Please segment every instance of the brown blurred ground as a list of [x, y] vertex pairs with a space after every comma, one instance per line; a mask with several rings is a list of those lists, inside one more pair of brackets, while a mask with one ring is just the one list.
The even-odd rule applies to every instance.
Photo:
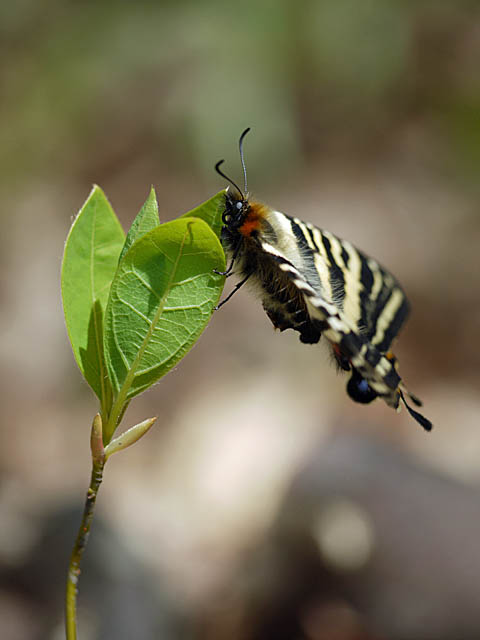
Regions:
[[[251, 125], [246, 151], [250, 188], [255, 197], [349, 239], [396, 273], [411, 298], [413, 313], [396, 349], [405, 381], [423, 400], [436, 429], [428, 436], [403, 411], [399, 416], [380, 403], [365, 408], [351, 403], [323, 348], [301, 345], [294, 334], [275, 334], [258, 302], [243, 290], [217, 315], [189, 356], [155, 388], [131, 404], [126, 425], [158, 413], [159, 424], [144, 442], [108, 465], [88, 555], [102, 559], [82, 576], [82, 638], [134, 637], [117, 612], [131, 605], [128, 615], [138, 638], [252, 637], [321, 640], [480, 638], [479, 552], [480, 410], [480, 255], [480, 7], [473, 1], [404, 3], [399, 0], [246, 3], [228, 6], [218, 2], [26, 2], [0, 5], [0, 188], [3, 231], [0, 237], [1, 298], [2, 426], [0, 434], [0, 637], [24, 640], [61, 637], [63, 579], [69, 548], [89, 474], [88, 432], [96, 401], [76, 370], [64, 330], [59, 291], [60, 263], [66, 231], [94, 181], [103, 187], [126, 228], [154, 183], [164, 221], [195, 206], [224, 186], [213, 171], [215, 161], [225, 156], [229, 173], [240, 176], [236, 146], [239, 132]], [[325, 507], [335, 540], [348, 540], [339, 557], [356, 548], [349, 535], [363, 530], [364, 553], [354, 566], [340, 567], [315, 524]], [[416, 523], [428, 533], [428, 554], [417, 537], [399, 530], [398, 522]], [[292, 499], [301, 477], [315, 478], [307, 501]], [[115, 591], [107, 610], [99, 611], [95, 603]], [[347, 481], [354, 466], [355, 495]], [[279, 536], [290, 520], [299, 525]], [[250, 563], [263, 569], [259, 580]], [[327, 464], [336, 450], [335, 469]]]

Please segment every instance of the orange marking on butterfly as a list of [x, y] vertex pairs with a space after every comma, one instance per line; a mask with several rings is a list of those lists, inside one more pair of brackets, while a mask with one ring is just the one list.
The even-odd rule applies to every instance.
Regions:
[[238, 230], [242, 235], [246, 237], [250, 236], [253, 232], [259, 230], [261, 227], [263, 218], [264, 218], [268, 210], [267, 206], [257, 203], [250, 203], [250, 207], [245, 219], [242, 225]]
[[340, 357], [342, 356], [342, 354], [339, 345], [335, 343], [332, 343], [332, 346], [335, 353]]

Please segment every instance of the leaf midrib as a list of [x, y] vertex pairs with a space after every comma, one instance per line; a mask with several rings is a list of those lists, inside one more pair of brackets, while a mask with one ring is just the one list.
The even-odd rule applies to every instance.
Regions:
[[98, 366], [100, 387], [101, 387], [101, 398], [100, 398], [102, 413], [105, 411], [107, 395], [105, 385], [106, 377], [106, 373], [104, 365], [104, 360], [102, 356], [103, 352], [103, 341], [100, 333], [96, 307], [95, 304], [96, 300], [95, 293], [95, 242], [98, 207], [98, 203], [94, 200], [94, 206], [92, 230], [91, 236], [90, 255], [91, 308], [93, 311], [94, 329], [96, 345], [96, 353]]
[[127, 375], [120, 389], [112, 411], [111, 418], [114, 422], [114, 426], [116, 426], [117, 413], [119, 414], [123, 405], [127, 398], [128, 392], [131, 387], [141, 360], [155, 328], [157, 326], [159, 319], [162, 314], [175, 277], [180, 259], [182, 255], [185, 242], [188, 232], [187, 228], [180, 243], [178, 253], [173, 265], [164, 293], [159, 299], [160, 301], [154, 317], [151, 322], [147, 332], [128, 371]]

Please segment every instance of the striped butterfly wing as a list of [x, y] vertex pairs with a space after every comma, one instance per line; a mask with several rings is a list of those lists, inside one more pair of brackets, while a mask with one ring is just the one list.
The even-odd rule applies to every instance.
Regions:
[[292, 219], [292, 228], [296, 234], [297, 241], [303, 244], [304, 250], [312, 250], [323, 292], [332, 300], [341, 312], [344, 320], [352, 330], [362, 336], [381, 353], [387, 352], [409, 314], [409, 303], [397, 280], [374, 260], [364, 254], [347, 241], [342, 240], [327, 231], [321, 230], [308, 223], [304, 223], [297, 219]]
[[298, 248], [298, 256], [294, 263], [265, 240], [261, 248], [275, 260], [279, 268], [292, 282], [303, 297], [311, 320], [315, 326], [321, 327], [321, 333], [332, 343], [335, 353], [350, 362], [372, 389], [390, 405], [396, 408], [399, 402], [399, 388], [400, 379], [393, 360], [385, 355], [408, 314], [409, 306], [404, 293], [395, 278], [374, 261], [347, 242], [300, 220], [283, 215], [284, 220], [288, 220]]

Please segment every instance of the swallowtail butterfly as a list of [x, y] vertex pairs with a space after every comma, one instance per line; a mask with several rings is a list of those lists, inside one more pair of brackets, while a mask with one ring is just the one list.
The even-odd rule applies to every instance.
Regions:
[[385, 269], [350, 243], [312, 225], [249, 199], [242, 141], [250, 128], [241, 134], [239, 145], [244, 178], [244, 192], [220, 170], [223, 159], [216, 164], [216, 171], [233, 186], [226, 189], [221, 240], [230, 262], [223, 275], [239, 274], [241, 279], [227, 298], [220, 303], [219, 308], [247, 281], [254, 283], [261, 296], [263, 306], [274, 327], [282, 331], [290, 328], [299, 333], [301, 342], [309, 344], [317, 343], [322, 335], [328, 340], [339, 368], [350, 373], [346, 391], [355, 402], [368, 403], [378, 397], [397, 410], [401, 400], [413, 418], [427, 431], [431, 430], [432, 423], [406, 402], [406, 394], [417, 407], [422, 403], [406, 389], [397, 371], [397, 361], [389, 347], [409, 314], [409, 303], [397, 280]]

